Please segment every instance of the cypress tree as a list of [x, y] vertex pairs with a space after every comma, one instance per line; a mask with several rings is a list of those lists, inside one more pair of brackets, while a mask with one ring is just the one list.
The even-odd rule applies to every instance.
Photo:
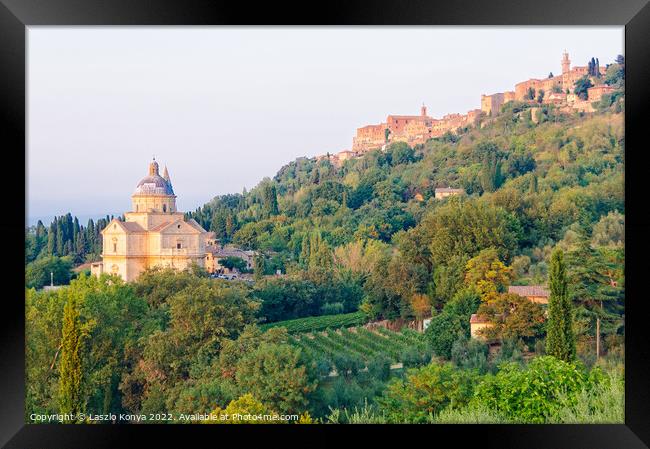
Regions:
[[529, 191], [531, 193], [537, 193], [538, 191], [538, 179], [536, 175], [534, 175], [530, 178]]
[[230, 239], [234, 233], [234, 220], [232, 214], [228, 214], [226, 218], [225, 230], [226, 238]]
[[306, 268], [308, 267], [309, 263], [310, 248], [309, 243], [309, 237], [306, 235], [304, 235], [301, 244], [301, 250], [299, 258], [300, 263]]
[[57, 255], [61, 256], [65, 255], [64, 252], [64, 229], [63, 225], [62, 220], [58, 220], [57, 222], [56, 229], [56, 249]]
[[36, 234], [37, 238], [41, 239], [42, 238], [46, 235], [46, 230], [41, 220], [38, 220], [36, 228]]
[[73, 234], [73, 219], [70, 213], [67, 213], [65, 217], [65, 229], [64, 240], [67, 241], [72, 240]]
[[77, 238], [78, 235], [80, 231], [80, 227], [79, 222], [77, 217], [75, 215], [73, 225], [73, 239], [72, 237], [73, 242], [76, 242]]
[[546, 346], [546, 353], [564, 361], [572, 361], [575, 357], [575, 342], [572, 327], [573, 318], [572, 315], [572, 307], [568, 292], [568, 284], [566, 271], [566, 267], [562, 250], [556, 248], [551, 257], [549, 280], [550, 294], [548, 308], [548, 316]]
[[94, 222], [92, 219], [89, 219], [87, 226], [85, 230], [86, 247], [86, 251], [90, 253], [95, 253], [95, 249]]
[[56, 249], [56, 228], [54, 222], [51, 222], [48, 234], [47, 249], [47, 255], [51, 256], [55, 255]]
[[64, 245], [64, 254], [67, 255], [71, 254], [73, 251], [73, 247], [72, 240], [67, 240]]
[[69, 296], [64, 308], [62, 330], [61, 355], [59, 369], [59, 399], [60, 413], [65, 413], [77, 415], [82, 411], [82, 363], [81, 354], [83, 339], [76, 296], [73, 292]]
[[278, 213], [277, 191], [275, 186], [272, 184], [266, 184], [263, 189], [263, 204], [265, 211], [268, 215], [277, 215]]
[[75, 251], [77, 262], [83, 262], [85, 254], [86, 254], [86, 245], [85, 236], [83, 232], [79, 232], [77, 236], [77, 238], [75, 242]]

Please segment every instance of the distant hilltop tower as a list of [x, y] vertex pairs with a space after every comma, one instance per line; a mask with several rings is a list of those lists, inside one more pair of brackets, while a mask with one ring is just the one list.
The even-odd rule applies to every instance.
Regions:
[[424, 102], [421, 107], [421, 116], [423, 117], [427, 116], [427, 109], [425, 105], [424, 106]]
[[566, 50], [563, 52], [563, 56], [561, 64], [562, 66], [562, 73], [568, 73], [570, 70], [570, 62], [568, 52], [567, 54]]

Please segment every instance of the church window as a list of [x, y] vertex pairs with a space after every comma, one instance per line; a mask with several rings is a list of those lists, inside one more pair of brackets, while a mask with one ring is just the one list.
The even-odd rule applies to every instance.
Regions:
[[182, 248], [182, 244], [181, 242], [177, 242], [177, 249], [181, 249]]
[[165, 204], [163, 204], [163, 212], [164, 212], [168, 211], [165, 209], [167, 209]]
[[117, 244], [115, 243], [113, 243], [113, 252], [117, 252]]

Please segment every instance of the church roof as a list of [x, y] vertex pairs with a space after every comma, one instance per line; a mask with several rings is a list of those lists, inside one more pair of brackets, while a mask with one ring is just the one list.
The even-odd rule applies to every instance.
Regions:
[[168, 196], [174, 194], [168, 172], [165, 167], [164, 177], [160, 176], [159, 171], [159, 165], [154, 159], [149, 166], [149, 171], [148, 175], [141, 179], [137, 185], [133, 195], [164, 195]]
[[172, 223], [172, 221], [166, 221], [150, 229], [151, 232], [157, 232], [161, 230], [166, 227]]
[[152, 176], [146, 176], [138, 183], [134, 192], [134, 195], [174, 195], [174, 193], [170, 183], [168, 183], [165, 179], [158, 175], [154, 175]]
[[191, 225], [191, 226], [200, 232], [207, 232], [203, 228], [197, 221], [193, 219], [190, 219], [185, 222]]
[[134, 222], [121, 222], [122, 225], [130, 232], [144, 232], [144, 230], [138, 223]]
[[197, 224], [193, 225], [189, 221], [185, 221], [181, 219], [165, 222], [151, 229], [150, 232], [162, 232], [173, 225], [178, 225], [180, 226], [184, 224], [188, 225], [194, 232], [190, 233], [201, 233], [206, 231]]
[[145, 229], [141, 227], [138, 223], [134, 222], [125, 222], [121, 221], [115, 218], [110, 222], [99, 232], [103, 235], [109, 230], [111, 225], [114, 224], [118, 225], [121, 228], [128, 233], [139, 232], [145, 232]]

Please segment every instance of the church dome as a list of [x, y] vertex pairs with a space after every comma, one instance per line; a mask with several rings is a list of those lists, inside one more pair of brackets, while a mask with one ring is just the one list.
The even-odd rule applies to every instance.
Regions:
[[136, 187], [133, 195], [174, 195], [173, 189], [170, 181], [164, 178], [159, 175], [159, 167], [157, 162], [154, 159], [149, 166], [149, 174], [140, 180]]
[[147, 176], [142, 179], [137, 185], [135, 190], [134, 195], [174, 195], [171, 185], [166, 182], [162, 177], [158, 175], [152, 176]]

